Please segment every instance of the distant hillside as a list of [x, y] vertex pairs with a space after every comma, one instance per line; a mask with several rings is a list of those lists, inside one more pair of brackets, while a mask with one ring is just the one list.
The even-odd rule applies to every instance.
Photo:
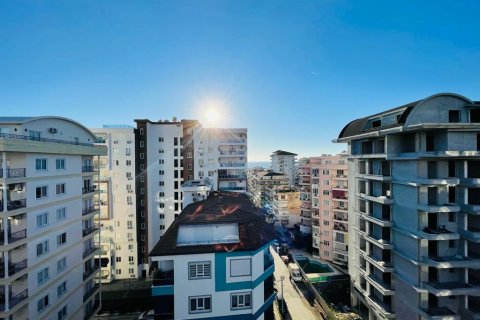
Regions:
[[247, 164], [248, 168], [259, 167], [259, 166], [264, 168], [269, 169], [270, 167], [270, 162], [268, 161], [254, 161], [252, 162], [248, 162]]

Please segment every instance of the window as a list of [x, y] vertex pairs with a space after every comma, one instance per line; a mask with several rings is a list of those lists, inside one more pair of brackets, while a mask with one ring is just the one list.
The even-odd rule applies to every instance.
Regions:
[[164, 159], [159, 159], [159, 164], [164, 164]]
[[192, 170], [193, 168], [192, 164], [188, 164], [187, 166], [187, 170]]
[[57, 184], [56, 187], [56, 193], [57, 195], [61, 194], [65, 194], [65, 183], [60, 183], [62, 184]]
[[57, 297], [59, 297], [64, 294], [67, 290], [66, 284], [68, 283], [65, 281], [63, 281], [57, 288]]
[[159, 137], [159, 142], [164, 142], [164, 138], [163, 137]]
[[159, 208], [164, 208], [165, 206], [165, 204], [163, 203], [159, 203]]
[[192, 313], [196, 313], [211, 312], [211, 296], [198, 296], [196, 297], [189, 297], [189, 312]]
[[129, 272], [130, 274], [134, 274], [134, 268], [129, 268]]
[[178, 211], [179, 209], [179, 203], [174, 203], [174, 211]]
[[159, 153], [161, 154], [165, 152], [164, 151], [163, 149], [159, 149]]
[[140, 128], [139, 131], [140, 131], [140, 135], [144, 135], [144, 128]]
[[43, 227], [47, 225], [48, 225], [48, 212], [44, 213], [43, 213], [36, 216], [36, 224], [37, 228]]
[[456, 123], [460, 122], [460, 110], [449, 110], [449, 122], [452, 123]]
[[159, 175], [164, 175], [164, 170], [159, 170]]
[[251, 260], [250, 258], [246, 258], [244, 259], [231, 259], [230, 262], [230, 277], [237, 277], [250, 276], [251, 274]]
[[121, 262], [121, 257], [116, 257], [116, 262]]
[[211, 276], [211, 265], [210, 261], [206, 261], [208, 262], [193, 262], [189, 263], [189, 279], [199, 279], [210, 278]]
[[324, 226], [329, 226], [329, 221], [328, 220], [324, 220], [323, 223]]
[[192, 153], [190, 152], [187, 153], [187, 158], [192, 158]]
[[164, 192], [159, 192], [159, 197], [164, 197]]
[[57, 261], [57, 273], [58, 273], [66, 269], [67, 263], [66, 257], [65, 257], [61, 258], [61, 259]]
[[325, 206], [329, 206], [330, 204], [329, 200], [323, 200], [323, 205]]
[[322, 172], [323, 175], [329, 175], [330, 173], [328, 169], [323, 169]]
[[39, 256], [45, 254], [49, 249], [49, 243], [48, 239], [37, 244], [37, 248], [36, 246], [37, 252], [37, 256]]
[[160, 230], [164, 230], [165, 229], [165, 225], [160, 225]]
[[324, 190], [322, 191], [323, 195], [324, 195], [328, 196], [330, 194], [329, 190]]
[[251, 308], [251, 293], [233, 293], [235, 294], [231, 294], [231, 308], [232, 310], [241, 309], [247, 309]]
[[38, 199], [42, 198], [46, 198], [48, 195], [48, 186], [39, 186], [41, 187], [36, 187], [36, 198]]
[[331, 181], [327, 180], [323, 180], [322, 183], [323, 185], [328, 186], [329, 186], [329, 182]]
[[176, 137], [174, 137], [174, 146], [177, 146], [178, 144], [178, 138]]
[[[126, 166], [131, 166], [131, 160], [126, 160]], [[143, 169], [142, 168], [142, 170], [143, 170]]]
[[130, 156], [131, 154], [131, 148], [126, 148], [126, 156]]
[[144, 147], [144, 141], [140, 141], [139, 145], [140, 147]]
[[144, 153], [140, 153], [139, 155], [140, 159], [144, 159]]
[[66, 232], [63, 233], [57, 236], [57, 246], [60, 246], [66, 243]]
[[121, 274], [121, 269], [116, 269], [116, 274], [119, 275]]
[[47, 169], [47, 159], [45, 158], [37, 158], [35, 162], [37, 172], [38, 171], [46, 171]]
[[159, 219], [164, 219], [165, 217], [165, 215], [163, 214], [159, 214]]
[[159, 186], [164, 186], [164, 181], [159, 181]]
[[174, 156], [177, 157], [178, 155], [178, 148], [174, 148]]
[[45, 296], [39, 300], [38, 299], [37, 306], [37, 311], [40, 312], [44, 310], [44, 309], [48, 307], [49, 303], [49, 296], [47, 295]]
[[67, 309], [67, 305], [65, 305], [62, 309], [61, 308], [59, 312], [58, 310], [57, 316], [57, 320], [62, 320], [67, 319], [67, 314], [68, 316]]
[[65, 170], [65, 159], [59, 159], [61, 158], [57, 159], [56, 160], [56, 169], [59, 170]]
[[62, 220], [66, 218], [66, 208], [60, 208], [56, 210], [56, 219], [58, 220]]
[[39, 285], [43, 283], [49, 279], [49, 271], [48, 267], [41, 270], [42, 271], [37, 272], [37, 284]]

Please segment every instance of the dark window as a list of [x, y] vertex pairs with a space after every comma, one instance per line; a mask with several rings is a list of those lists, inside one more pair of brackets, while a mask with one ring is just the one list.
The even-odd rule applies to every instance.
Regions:
[[455, 123], [460, 122], [460, 111], [458, 110], [449, 110], [449, 122], [451, 123]]
[[178, 170], [175, 170], [174, 173], [174, 178], [178, 178]]
[[477, 151], [480, 151], [480, 134], [477, 134]]
[[376, 120], [372, 121], [372, 128], [379, 127], [381, 126], [381, 120]]
[[449, 240], [449, 248], [455, 248], [455, 240]]
[[178, 189], [179, 184], [178, 181], [174, 181], [174, 189]]
[[178, 156], [178, 150], [176, 147], [174, 150], [174, 156]]
[[430, 134], [427, 134], [426, 139], [426, 151], [435, 151], [435, 140], [434, 135]]
[[174, 159], [174, 166], [175, 168], [178, 167], [178, 159]]
[[174, 210], [177, 211], [179, 210], [179, 204], [178, 203], [174, 203]]
[[455, 213], [453, 212], [449, 212], [448, 215], [448, 221], [451, 222], [455, 222], [456, 218]]
[[451, 186], [449, 187], [448, 188], [448, 192], [449, 198], [448, 198], [450, 203], [455, 203], [456, 201], [456, 187]]
[[452, 161], [448, 161], [448, 177], [455, 177], [456, 175], [456, 170], [455, 161], [451, 160]]
[[179, 192], [174, 192], [174, 200], [178, 200], [179, 196]]
[[177, 146], [178, 144], [178, 138], [176, 137], [174, 137], [174, 146]]
[[474, 109], [470, 110], [470, 122], [473, 123], [480, 123], [480, 109]]

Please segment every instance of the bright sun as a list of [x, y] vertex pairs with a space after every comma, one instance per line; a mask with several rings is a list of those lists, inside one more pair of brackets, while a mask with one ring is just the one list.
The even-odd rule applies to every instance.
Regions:
[[220, 117], [220, 115], [217, 109], [211, 108], [209, 109], [208, 110], [206, 114], [207, 120], [207, 121], [210, 126], [215, 125], [217, 124]]

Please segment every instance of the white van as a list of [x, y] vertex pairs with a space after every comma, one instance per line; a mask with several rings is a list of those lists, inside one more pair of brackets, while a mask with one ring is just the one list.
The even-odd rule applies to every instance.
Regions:
[[302, 280], [302, 275], [300, 271], [300, 269], [298, 265], [294, 263], [289, 263], [288, 268], [290, 276], [295, 282], [301, 282]]

